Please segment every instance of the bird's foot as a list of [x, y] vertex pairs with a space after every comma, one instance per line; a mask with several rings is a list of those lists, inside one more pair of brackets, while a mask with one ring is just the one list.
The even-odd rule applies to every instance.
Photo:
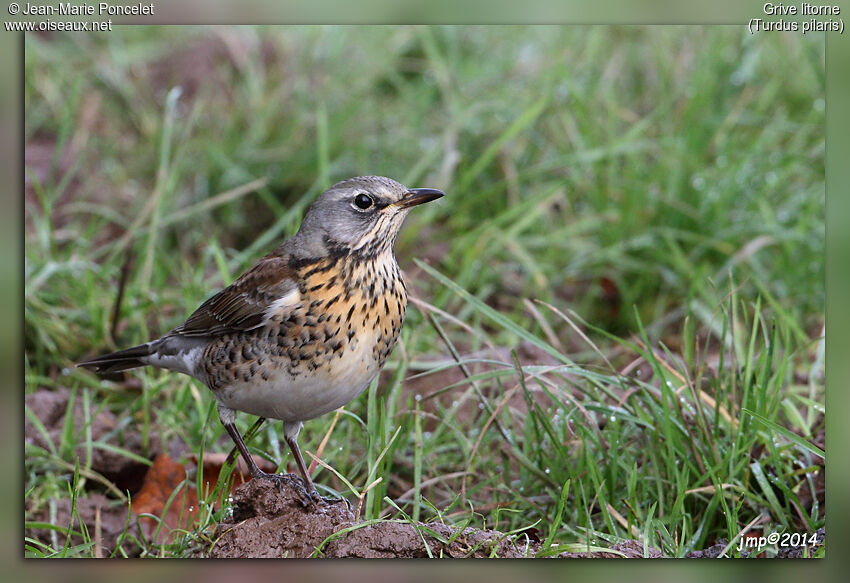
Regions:
[[271, 474], [259, 471], [253, 477], [255, 478], [268, 480], [277, 484], [279, 491], [284, 484], [293, 490], [304, 507], [316, 508], [318, 502], [324, 499], [314, 489], [311, 491], [306, 487], [302, 478], [294, 474]]
[[346, 504], [348, 510], [351, 511], [351, 503], [344, 497], [340, 496], [339, 498], [323, 496], [318, 495], [320, 500], [326, 505], [334, 505], [343, 502]]
[[284, 484], [292, 489], [295, 493], [304, 507], [316, 508], [318, 504], [333, 505], [344, 502], [350, 512], [352, 504], [344, 497], [337, 497], [321, 496], [315, 488], [311, 488], [305, 484], [303, 478], [295, 474], [270, 474], [259, 470], [257, 474], [253, 476], [254, 478], [265, 479], [276, 483], [280, 491]]

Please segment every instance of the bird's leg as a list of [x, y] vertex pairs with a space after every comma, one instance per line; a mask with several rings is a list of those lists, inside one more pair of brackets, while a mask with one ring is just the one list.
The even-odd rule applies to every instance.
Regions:
[[295, 437], [286, 436], [285, 439], [291, 450], [295, 458], [296, 463], [306, 485], [312, 496], [314, 493], [318, 496], [317, 491], [309, 475]]
[[304, 506], [315, 506], [316, 502], [314, 498], [297, 477], [291, 474], [270, 474], [260, 470], [246, 446], [235, 425], [235, 412], [231, 409], [219, 405], [219, 412], [221, 421], [248, 466], [250, 475], [254, 478], [275, 481], [279, 487], [283, 483], [293, 489]]
[[[266, 418], [260, 417], [245, 434], [244, 441], [247, 444], [257, 432], [266, 420]], [[239, 451], [235, 445], [229, 453], [224, 464], [230, 465], [234, 462]]]
[[301, 424], [296, 425], [284, 423], [284, 433], [285, 439], [292, 452], [305, 484], [314, 500], [321, 500], [329, 504], [333, 504], [344, 500], [350, 509], [350, 505], [344, 497], [338, 499], [320, 496], [316, 489], [308, 472], [301, 453], [297, 443], [297, 435], [300, 430]]

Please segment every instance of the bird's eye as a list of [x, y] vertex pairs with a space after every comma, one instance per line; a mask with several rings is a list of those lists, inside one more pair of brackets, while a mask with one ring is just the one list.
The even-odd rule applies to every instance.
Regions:
[[372, 198], [368, 195], [361, 193], [356, 196], [354, 200], [356, 207], [362, 210], [366, 210], [373, 206], [374, 202]]

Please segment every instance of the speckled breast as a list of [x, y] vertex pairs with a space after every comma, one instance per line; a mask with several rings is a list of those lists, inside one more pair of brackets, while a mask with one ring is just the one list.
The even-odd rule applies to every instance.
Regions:
[[396, 343], [404, 319], [407, 297], [400, 270], [392, 254], [388, 253], [365, 261], [356, 257], [328, 258], [302, 268], [302, 276], [299, 281], [300, 301], [272, 315], [265, 327], [217, 338], [206, 348], [202, 364], [208, 385], [224, 405], [250, 414], [287, 421], [302, 421], [316, 417], [348, 403], [365, 389], [383, 366]]

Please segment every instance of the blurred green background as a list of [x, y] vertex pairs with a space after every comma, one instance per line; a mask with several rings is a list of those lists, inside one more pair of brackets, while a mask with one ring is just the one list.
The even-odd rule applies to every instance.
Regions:
[[[770, 449], [772, 434], [739, 411], [745, 406], [813, 441], [823, 409], [824, 246], [824, 41], [820, 35], [750, 35], [741, 27], [517, 27], [126, 27], [104, 36], [35, 35], [25, 38], [26, 369], [28, 394], [42, 387], [77, 387], [167, 442], [227, 449], [220, 428], [206, 423], [210, 400], [185, 379], [150, 371], [138, 373], [145, 391], [101, 382], [70, 367], [79, 359], [157, 336], [182, 321], [192, 309], [296, 229], [306, 206], [329, 184], [360, 173], [388, 175], [412, 187], [439, 187], [449, 196], [412, 214], [396, 248], [416, 295], [442, 312], [410, 309], [404, 335], [381, 384], [349, 407], [367, 430], [345, 418], [332, 444], [345, 450], [330, 462], [353, 482], [381, 471], [383, 493], [393, 498], [431, 478], [468, 471], [474, 476], [473, 508], [480, 505], [487, 525], [508, 530], [534, 523], [552, 524], [561, 542], [618, 540], [659, 520], [667, 535], [652, 543], [678, 555], [732, 536], [767, 507], [771, 522], [791, 528], [801, 485], [816, 463], [785, 443], [761, 458], [748, 446]], [[510, 404], [485, 428], [488, 416], [513, 386], [505, 379], [478, 379], [483, 398], [449, 375], [452, 349], [477, 373], [488, 358], [511, 374], [513, 348], [520, 367], [570, 365], [554, 383], [593, 411], [585, 417], [556, 394]], [[698, 408], [700, 387], [741, 421], [726, 427], [717, 407], [708, 423], [686, 410], [670, 413], [663, 360], [688, 378]], [[28, 464], [31, 509], [55, 499], [62, 474], [48, 453]], [[637, 359], [648, 365], [640, 382], [658, 391], [649, 401], [628, 407], [621, 373]], [[729, 509], [721, 489], [703, 499], [687, 491], [731, 481], [746, 493]], [[430, 495], [438, 508], [450, 508], [461, 481], [451, 478]], [[304, 439], [313, 452], [331, 420], [308, 423]], [[694, 438], [705, 448], [686, 470], [675, 466]], [[563, 519], [554, 514], [567, 478], [574, 496]], [[806, 528], [822, 525], [821, 509], [809, 507]], [[421, 519], [433, 512], [415, 498], [408, 510]], [[756, 478], [760, 471], [781, 483], [776, 493]], [[412, 261], [418, 257], [469, 295]], [[369, 500], [374, 517], [385, 510], [377, 493]], [[479, 450], [492, 450], [491, 467], [475, 460]], [[256, 447], [276, 453], [272, 432]], [[482, 414], [464, 410], [466, 400], [478, 399]], [[395, 461], [375, 456], [390, 442]], [[600, 454], [607, 460], [597, 477], [591, 467]], [[442, 431], [429, 415], [451, 420]], [[627, 517], [620, 525], [605, 504]], [[658, 349], [642, 353], [634, 339]], [[525, 514], [499, 513], [500, 504]], [[505, 439], [510, 453], [496, 453]]]
[[[69, 202], [51, 226], [72, 216], [84, 227], [127, 228], [155, 193], [163, 198], [159, 211], [167, 220], [154, 247], [179, 251], [172, 264], [181, 272], [206, 241], [215, 240], [226, 250], [261, 252], [297, 226], [303, 206], [318, 192], [339, 179], [364, 173], [389, 175], [410, 184], [444, 188], [450, 195], [439, 208], [412, 217], [398, 253], [408, 263], [414, 244], [419, 256], [435, 254], [458, 282], [484, 299], [501, 291], [547, 299], [561, 298], [586, 318], [625, 330], [635, 323], [630, 309], [611, 311], [605, 301], [613, 294], [654, 322], [706, 288], [708, 278], [719, 286], [731, 268], [743, 263], [755, 276], [745, 287], [767, 292], [805, 328], [819, 325], [823, 309], [823, 42], [817, 37], [744, 35], [738, 27], [496, 27], [124, 28], [115, 36], [28, 40], [26, 67], [28, 185], [62, 174], [65, 183], [51, 193], [56, 203]], [[195, 205], [262, 176], [267, 182], [257, 195], [244, 193], [206, 215]], [[99, 243], [71, 228], [57, 235], [75, 241], [74, 253], [83, 258]], [[147, 286], [160, 291], [176, 274], [158, 267]], [[524, 208], [523, 222], [513, 219], [509, 233], [492, 220]]]

